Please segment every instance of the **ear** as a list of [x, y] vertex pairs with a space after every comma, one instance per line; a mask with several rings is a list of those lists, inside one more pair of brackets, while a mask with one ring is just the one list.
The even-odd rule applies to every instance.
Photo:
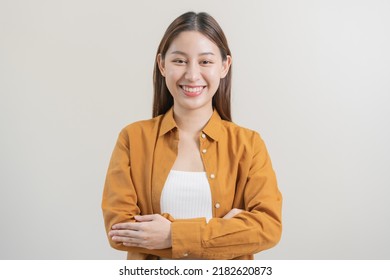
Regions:
[[163, 59], [161, 54], [158, 54], [157, 57], [157, 62], [160, 72], [163, 77], [165, 77], [165, 63]]
[[232, 61], [232, 60], [231, 56], [227, 55], [226, 59], [222, 62], [221, 79], [225, 78], [227, 74], [229, 71]]

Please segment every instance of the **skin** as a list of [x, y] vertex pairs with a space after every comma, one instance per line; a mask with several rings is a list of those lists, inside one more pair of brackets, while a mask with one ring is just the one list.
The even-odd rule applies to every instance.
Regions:
[[[200, 132], [207, 123], [213, 113], [212, 98], [217, 90], [221, 79], [227, 75], [231, 62], [230, 55], [223, 61], [218, 46], [198, 31], [184, 31], [173, 40], [164, 57], [160, 54], [156, 57], [160, 72], [165, 78], [167, 86], [174, 100], [173, 110], [175, 120], [179, 130], [180, 139], [178, 149], [178, 155], [173, 167], [174, 170], [195, 171], [203, 171], [204, 169], [199, 150], [199, 142]], [[127, 246], [142, 247], [148, 249], [163, 249], [172, 247], [171, 238], [171, 222], [158, 214], [135, 216], [136, 222], [120, 223], [113, 226], [109, 234], [113, 241], [120, 242]], [[230, 219], [244, 210], [233, 208], [223, 218]]]

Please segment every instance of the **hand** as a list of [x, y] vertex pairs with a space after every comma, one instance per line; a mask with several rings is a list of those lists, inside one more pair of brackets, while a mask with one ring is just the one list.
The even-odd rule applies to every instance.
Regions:
[[172, 247], [171, 238], [171, 222], [160, 215], [156, 214], [151, 215], [135, 216], [136, 222], [131, 222], [115, 224], [109, 234], [113, 241], [122, 242], [124, 246], [141, 247], [148, 249], [163, 249]]
[[244, 211], [241, 209], [234, 208], [232, 209], [222, 218], [227, 219], [233, 218], [236, 215]]

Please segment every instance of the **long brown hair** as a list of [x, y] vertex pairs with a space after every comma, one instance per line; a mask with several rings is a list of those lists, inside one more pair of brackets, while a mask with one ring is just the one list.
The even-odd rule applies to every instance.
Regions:
[[[173, 99], [166, 85], [165, 80], [158, 67], [157, 61], [157, 57], [160, 53], [163, 60], [167, 51], [172, 41], [183, 31], [198, 31], [204, 35], [219, 47], [224, 62], [229, 54], [230, 57], [232, 55], [228, 46], [227, 40], [221, 28], [215, 19], [208, 14], [203, 12], [201, 13], [187, 12], [174, 20], [167, 29], [158, 47], [154, 69], [153, 80], [154, 90], [153, 113], [153, 117], [166, 113], [173, 105]], [[231, 84], [232, 68], [231, 66], [225, 78], [221, 79], [219, 87], [213, 97], [212, 103], [213, 107], [217, 110], [222, 119], [232, 121], [231, 116]]]

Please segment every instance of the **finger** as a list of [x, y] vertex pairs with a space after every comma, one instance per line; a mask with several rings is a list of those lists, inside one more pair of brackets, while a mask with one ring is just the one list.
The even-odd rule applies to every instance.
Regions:
[[132, 238], [125, 236], [115, 236], [111, 239], [114, 241], [120, 243], [130, 243], [134, 244], [138, 243], [137, 244], [141, 242], [140, 240], [136, 238]]
[[111, 237], [113, 241], [119, 241], [123, 242], [129, 240], [127, 239], [136, 240], [139, 242], [145, 240], [145, 234], [141, 232], [133, 231], [122, 231], [117, 234], [116, 234]]
[[149, 215], [142, 215], [133, 217], [137, 220], [137, 221], [142, 222], [152, 221], [158, 218], [159, 215], [157, 214], [153, 214]]
[[139, 247], [139, 244], [127, 242], [123, 242], [122, 244], [127, 247]]
[[118, 236], [128, 237], [139, 238], [141, 234], [141, 231], [127, 230], [113, 230], [109, 232], [109, 236], [111, 237]]
[[229, 212], [230, 213], [227, 213], [224, 217], [223, 215], [223, 219], [229, 219], [233, 217], [233, 214]]
[[112, 226], [112, 229], [115, 230], [125, 229], [134, 230], [139, 230], [139, 224], [133, 222], [130, 222], [126, 223], [119, 223]]
[[229, 219], [244, 211], [241, 209], [235, 208], [231, 210], [222, 218], [226, 219]]
[[117, 223], [119, 224], [114, 224], [112, 227], [112, 229], [127, 229], [130, 225], [130, 223]]
[[140, 243], [134, 242], [124, 242], [121, 244], [127, 247], [139, 247], [146, 248], [146, 246]]

